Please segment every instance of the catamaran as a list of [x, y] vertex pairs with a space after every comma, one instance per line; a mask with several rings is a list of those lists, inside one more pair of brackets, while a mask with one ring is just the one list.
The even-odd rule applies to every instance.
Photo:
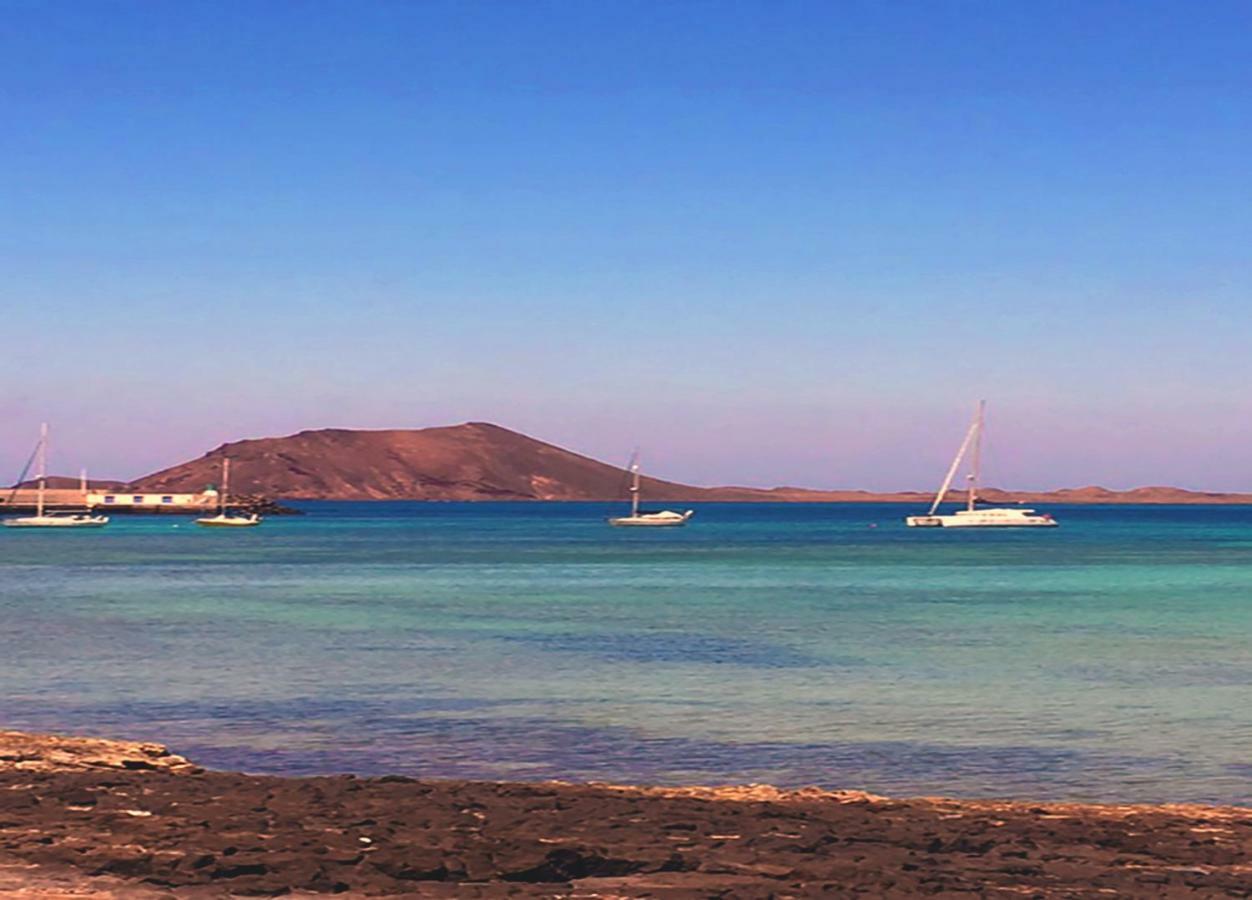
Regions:
[[195, 520], [197, 525], [213, 527], [247, 527], [259, 525], [261, 518], [257, 513], [244, 514], [240, 513], [230, 514], [228, 507], [228, 497], [230, 462], [229, 458], [224, 458], [222, 484], [219, 493], [219, 510], [217, 515], [209, 517], [202, 517]]
[[[100, 527], [109, 523], [109, 517], [94, 514], [88, 509], [83, 512], [63, 511], [46, 512], [48, 424], [41, 424], [40, 437], [36, 452], [38, 463], [36, 512], [34, 516], [25, 516], [3, 519], [4, 527], [26, 528], [37, 527]], [[20, 486], [26, 474], [25, 470], [17, 481]], [[17, 486], [11, 496], [16, 496]], [[84, 488], [84, 501], [87, 493]]]
[[631, 510], [628, 516], [608, 518], [608, 523], [613, 526], [683, 526], [694, 514], [694, 510], [679, 512], [669, 510], [655, 511], [640, 511], [640, 471], [637, 452], [632, 458], [629, 468], [632, 477], [630, 489], [631, 501]]
[[[978, 508], [978, 498], [982, 437], [985, 419], [985, 401], [980, 401], [973, 420], [937, 494], [927, 514], [922, 516], [909, 516], [904, 519], [909, 527], [1054, 527], [1059, 524], [1050, 514], [1038, 513], [1033, 509], [1018, 507], [1002, 507]], [[972, 466], [967, 478], [966, 509], [950, 514], [936, 514], [948, 491], [964, 457], [972, 445]]]

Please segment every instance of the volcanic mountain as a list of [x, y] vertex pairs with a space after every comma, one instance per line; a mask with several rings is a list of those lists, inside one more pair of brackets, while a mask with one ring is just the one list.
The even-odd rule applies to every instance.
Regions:
[[[626, 497], [627, 474], [624, 470], [492, 424], [475, 422], [423, 429], [366, 431], [339, 429], [310, 430], [284, 437], [245, 440], [225, 444], [196, 459], [133, 481], [126, 489], [147, 492], [198, 492], [220, 480], [222, 459], [228, 456], [232, 464], [231, 494], [254, 494], [276, 499], [561, 500], [612, 500]], [[646, 501], [891, 501], [928, 505], [932, 496], [922, 492], [876, 493], [853, 490], [820, 491], [798, 488], [696, 487], [644, 477], [642, 487]], [[1049, 492], [1009, 492], [988, 488], [981, 492], [982, 499], [995, 503], [1031, 502], [1094, 503], [1252, 503], [1252, 495], [1203, 493], [1162, 486], [1118, 492], [1095, 486]], [[963, 501], [962, 491], [951, 492], [949, 502]]]
[[[199, 491], [220, 480], [222, 458], [228, 455], [232, 466], [231, 491], [294, 499], [407, 499], [452, 500], [494, 499], [583, 500], [610, 499], [624, 496], [625, 471], [492, 424], [472, 422], [460, 425], [413, 430], [362, 431], [338, 429], [308, 430], [287, 437], [246, 440], [223, 445], [200, 458], [142, 478], [132, 486], [143, 491]], [[644, 495], [657, 500], [697, 497], [708, 491], [647, 478], [642, 480]]]

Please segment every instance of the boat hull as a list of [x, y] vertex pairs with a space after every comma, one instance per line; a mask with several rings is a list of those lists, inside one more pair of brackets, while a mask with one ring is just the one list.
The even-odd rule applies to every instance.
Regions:
[[82, 514], [71, 516], [33, 516], [13, 518], [3, 520], [3, 526], [13, 528], [85, 528], [101, 527], [109, 523], [108, 517]]
[[981, 527], [1013, 528], [1030, 527], [1057, 527], [1059, 523], [1050, 514], [1039, 514], [1031, 509], [1007, 509], [968, 510], [949, 515], [910, 516], [905, 518], [906, 525], [910, 527], [958, 527], [962, 528]]
[[616, 527], [676, 527], [685, 525], [694, 514], [694, 510], [688, 510], [682, 513], [667, 511], [659, 513], [646, 513], [633, 516], [616, 517], [608, 519], [609, 524]]
[[213, 516], [194, 520], [196, 524], [205, 527], [251, 527], [259, 525], [261, 520], [259, 516], [242, 517], [238, 516]]

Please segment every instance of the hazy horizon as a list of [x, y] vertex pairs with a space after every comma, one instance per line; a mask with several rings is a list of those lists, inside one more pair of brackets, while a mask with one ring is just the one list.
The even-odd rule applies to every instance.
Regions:
[[487, 420], [613, 464], [642, 445], [649, 474], [688, 484], [934, 490], [980, 396], [990, 401], [985, 483], [1012, 489], [1170, 485], [1213, 491], [1252, 491], [1252, 364], [1245, 349], [1252, 326], [1252, 105], [1252, 6], [1233, 2], [874, 3], [396, 2], [256, 5], [196, 2], [163, 5], [124, 1], [94, 4], [9, 4], [0, 45], [8, 136], [0, 147], [0, 251], [7, 344], [0, 356], [0, 483], [16, 478], [44, 420], [53, 425], [52, 471], [129, 479], [197, 456], [225, 441], [325, 427], [404, 428]]

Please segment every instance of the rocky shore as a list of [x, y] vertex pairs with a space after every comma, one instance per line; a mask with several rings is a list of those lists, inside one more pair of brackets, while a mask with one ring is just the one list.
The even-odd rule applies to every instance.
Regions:
[[433, 897], [900, 897], [920, 895], [1002, 897], [1247, 897], [1252, 895], [1252, 809], [1189, 806], [1106, 806], [936, 799], [889, 799], [859, 792], [783, 791], [765, 786], [672, 789], [550, 783], [484, 783], [342, 776], [287, 778], [207, 771], [157, 745], [0, 733], [0, 896], [210, 897], [324, 893]]

